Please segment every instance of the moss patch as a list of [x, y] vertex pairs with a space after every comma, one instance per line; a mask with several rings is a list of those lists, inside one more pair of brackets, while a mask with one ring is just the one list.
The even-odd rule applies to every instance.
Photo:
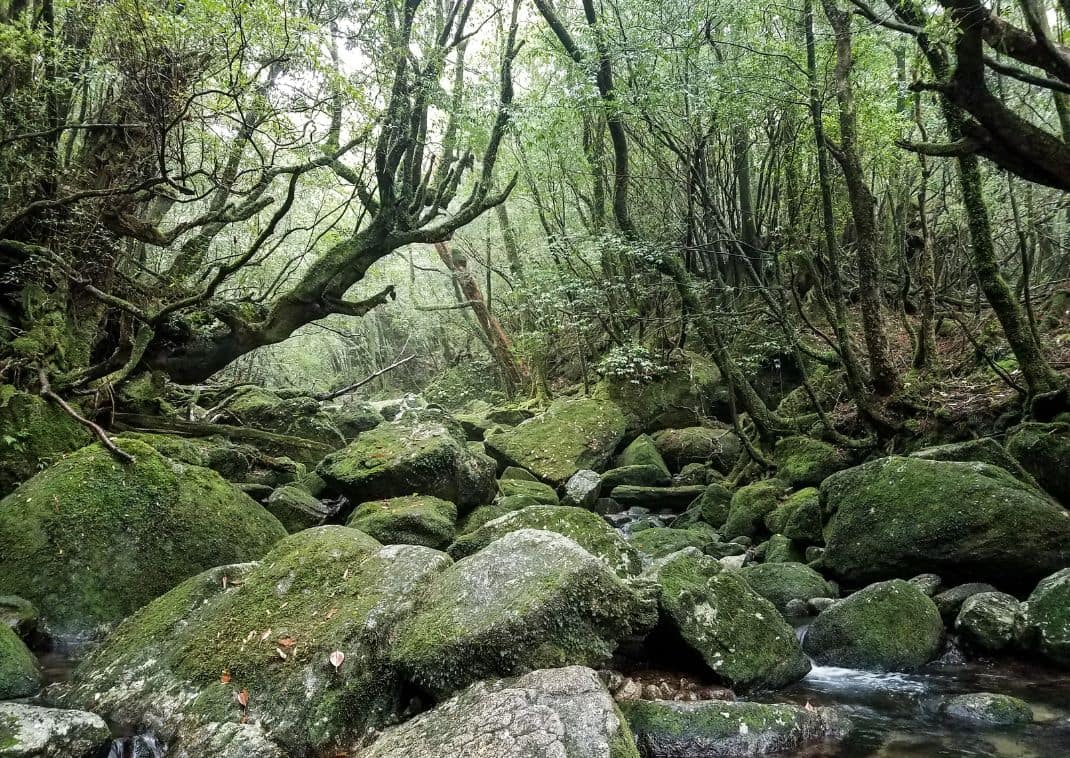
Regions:
[[436, 549], [444, 549], [454, 538], [457, 513], [457, 507], [452, 502], [429, 496], [415, 495], [363, 503], [356, 509], [348, 521], [347, 526], [363, 531], [384, 544], [406, 544], [421, 545]]

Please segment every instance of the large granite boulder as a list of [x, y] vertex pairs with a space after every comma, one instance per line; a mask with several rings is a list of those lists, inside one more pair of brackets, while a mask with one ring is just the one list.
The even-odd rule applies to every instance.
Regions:
[[987, 581], [1004, 589], [1024, 588], [1057, 569], [1070, 565], [1070, 512], [1002, 469], [985, 464], [892, 457], [876, 460], [831, 476], [821, 485], [821, 498], [827, 518], [824, 530], [826, 546], [822, 567], [852, 586], [890, 577], [908, 577], [927, 572], [936, 573], [950, 581], [963, 580]]
[[527, 420], [513, 428], [488, 434], [485, 439], [487, 451], [502, 465], [521, 467], [528, 470], [541, 480], [556, 487], [565, 484], [571, 476], [581, 469], [602, 470], [610, 460], [615, 450], [624, 437], [626, 425], [623, 413], [613, 402], [595, 398], [555, 400], [544, 413]]
[[648, 573], [657, 582], [661, 617], [661, 633], [667, 637], [676, 635], [695, 651], [718, 679], [734, 689], [749, 690], [777, 689], [800, 679], [811, 669], [800, 647], [793, 630], [784, 620], [773, 604], [755, 592], [738, 572], [724, 571], [715, 559], [689, 548], [655, 562]]
[[671, 473], [653, 439], [649, 435], [643, 434], [635, 438], [621, 453], [617, 458], [616, 463], [617, 468], [640, 466], [651, 468], [657, 471], [655, 478], [660, 481], [650, 482], [650, 484], [667, 483], [671, 478]]
[[808, 601], [820, 597], [832, 598], [837, 596], [837, 591], [831, 584], [809, 566], [795, 562], [769, 562], [742, 567], [740, 573], [754, 591], [771, 602], [781, 613], [785, 613], [788, 605], [792, 600]]
[[1026, 646], [1060, 666], [1070, 668], [1070, 568], [1059, 571], [1041, 581], [1030, 595], [1024, 606], [1024, 628], [1023, 641]]
[[509, 533], [524, 529], [542, 530], [562, 535], [574, 541], [588, 552], [604, 561], [614, 572], [623, 577], [638, 575], [641, 568], [641, 560], [638, 552], [614, 529], [602, 518], [588, 510], [567, 506], [535, 505], [505, 514], [459, 537], [449, 548], [448, 552], [456, 560], [472, 555]]
[[464, 508], [490, 503], [496, 490], [494, 461], [468, 444], [458, 426], [445, 416], [429, 411], [408, 414], [399, 421], [385, 423], [364, 433], [344, 448], [329, 455], [318, 465], [317, 472], [331, 488], [355, 503], [414, 494], [428, 495], [451, 501]]
[[1023, 614], [1020, 602], [1014, 597], [1005, 593], [995, 592], [983, 592], [971, 596], [965, 600], [955, 620], [954, 627], [964, 641], [976, 650], [991, 653], [1003, 651], [1011, 647], [1015, 643], [1021, 628]]
[[111, 733], [103, 719], [92, 713], [41, 707], [32, 705], [0, 702], [0, 758], [97, 758], [105, 752], [111, 740]]
[[443, 551], [453, 540], [456, 530], [457, 506], [449, 501], [427, 495], [411, 495], [383, 500], [371, 501], [360, 504], [354, 511], [347, 522], [347, 526], [363, 531], [384, 544], [404, 544], [421, 545]]
[[777, 465], [777, 476], [797, 488], [819, 485], [826, 477], [849, 466], [850, 460], [847, 452], [828, 443], [805, 436], [798, 435], [781, 438], [776, 443], [774, 451], [774, 459]]
[[877, 671], [908, 671], [916, 669], [936, 658], [943, 642], [944, 628], [939, 612], [932, 600], [913, 584], [903, 580], [892, 580], [871, 585], [834, 604], [818, 616], [808, 629], [803, 644], [804, 649], [816, 661], [821, 664]]
[[261, 562], [218, 567], [193, 577], [128, 618], [78, 666], [72, 681], [57, 695], [62, 705], [93, 710], [119, 726], [148, 728], [180, 755], [207, 755], [231, 757], [328, 755], [360, 744], [369, 728], [380, 728], [396, 719], [403, 708], [403, 680], [390, 660], [390, 636], [432, 581], [452, 563], [447, 555], [421, 546], [381, 544], [362, 532], [337, 525], [306, 530], [282, 540]]
[[134, 440], [117, 440], [117, 444], [136, 461], [124, 464], [98, 444], [85, 447], [30, 479], [0, 503], [0, 588], [28, 599], [37, 607], [44, 630], [55, 636], [85, 636], [120, 620], [189, 577], [212, 566], [261, 558], [287, 532], [276, 518], [213, 471], [172, 461], [158, 454], [153, 448]]
[[654, 620], [653, 605], [621, 580], [611, 569], [572, 540], [553, 532], [524, 529], [507, 534], [439, 575], [417, 605], [415, 614], [401, 623], [390, 649], [393, 662], [411, 681], [440, 698], [482, 679], [514, 675], [525, 670], [566, 665], [597, 665], [608, 659], [620, 640], [649, 626]]
[[769, 479], [756, 482], [738, 489], [733, 495], [730, 502], [728, 516], [722, 528], [725, 537], [730, 539], [742, 536], [753, 537], [766, 533], [765, 518], [779, 507], [780, 500], [786, 489], [786, 483], [777, 479]]
[[639, 758], [627, 724], [595, 672], [587, 668], [572, 666], [534, 671], [514, 679], [485, 681], [475, 684], [429, 711], [385, 732], [371, 747], [357, 754], [357, 758], [540, 758]]

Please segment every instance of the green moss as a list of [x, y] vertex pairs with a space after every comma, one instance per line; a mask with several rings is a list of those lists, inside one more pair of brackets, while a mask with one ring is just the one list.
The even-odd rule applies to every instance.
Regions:
[[1025, 615], [1025, 641], [1028, 646], [1061, 666], [1070, 668], [1070, 569], [1063, 569], [1041, 581], [1029, 597]]
[[498, 491], [501, 497], [524, 496], [540, 504], [549, 505], [557, 505], [559, 501], [556, 491], [551, 487], [541, 482], [516, 479], [503, 479], [498, 482]]
[[429, 496], [415, 495], [363, 503], [355, 510], [347, 522], [347, 526], [363, 531], [384, 544], [406, 544], [421, 545], [436, 549], [443, 549], [453, 541], [457, 515], [457, 506], [448, 501]]
[[[633, 731], [639, 736], [641, 743], [660, 745], [677, 744], [695, 749], [695, 755], [765, 755], [773, 744], [793, 753], [800, 743], [825, 737], [824, 728], [807, 723], [813, 721], [822, 722], [818, 713], [792, 705], [745, 702], [719, 702], [683, 703], [663, 701], [636, 700], [623, 702], [621, 706]], [[750, 752], [745, 746], [748, 739], [754, 740], [754, 752]]]
[[632, 465], [611, 469], [601, 474], [601, 488], [603, 492], [609, 492], [618, 486], [625, 485], [648, 486], [667, 486], [671, 481], [671, 477], [658, 466], [648, 465]]
[[616, 463], [618, 467], [639, 466], [652, 467], [657, 469], [663, 479], [668, 480], [671, 476], [670, 472], [654, 441], [650, 436], [644, 434], [639, 436], [629, 444], [619, 456]]
[[732, 493], [723, 485], [715, 483], [707, 486], [703, 492], [688, 508], [677, 521], [677, 525], [688, 526], [702, 523], [715, 528], [723, 527], [728, 518], [732, 497]]
[[773, 534], [762, 546], [761, 553], [766, 563], [802, 563], [805, 559], [805, 552], [803, 548], [782, 534]]
[[18, 483], [29, 478], [61, 456], [82, 447], [90, 442], [91, 436], [87, 430], [59, 408], [40, 397], [22, 392], [10, 385], [0, 385], [0, 495], [6, 494]]
[[553, 532], [570, 538], [593, 555], [597, 556], [621, 576], [637, 575], [642, 567], [638, 552], [598, 515], [581, 508], [562, 506], [535, 505], [508, 513], [460, 536], [448, 551], [455, 560], [474, 554], [505, 535], [521, 529], [535, 529]]
[[999, 725], [1005, 726], [1027, 724], [1033, 722], [1033, 713], [1029, 704], [1018, 698], [1007, 695], [992, 693], [969, 693], [948, 698], [941, 706], [941, 712], [947, 717], [958, 720], [994, 726]]
[[11, 628], [0, 623], [0, 700], [30, 696], [37, 692], [41, 685], [41, 678], [35, 658]]
[[730, 470], [735, 463], [741, 451], [741, 445], [737, 436], [729, 428], [714, 428], [702, 426], [662, 430], [652, 435], [658, 450], [672, 471], [678, 471], [690, 463], [707, 463], [722, 473]]
[[944, 629], [940, 614], [934, 602], [915, 586], [903, 580], [893, 580], [874, 584], [849, 596], [821, 613], [810, 626], [804, 640], [804, 648], [815, 660], [823, 664], [880, 671], [910, 671], [923, 665], [937, 657], [943, 640]]
[[835, 597], [836, 593], [831, 585], [819, 574], [807, 566], [800, 563], [781, 562], [748, 565], [742, 568], [740, 574], [754, 591], [774, 604], [782, 614], [785, 610], [788, 602], [794, 599], [808, 600], [818, 597]]
[[764, 519], [778, 507], [781, 496], [786, 488], [785, 483], [779, 480], [772, 479], [757, 482], [741, 488], [734, 493], [730, 504], [728, 517], [723, 526], [723, 533], [727, 539], [743, 536], [753, 537], [765, 533]]
[[850, 465], [846, 452], [827, 443], [804, 436], [792, 436], [778, 440], [775, 446], [774, 457], [778, 466], [776, 475], [794, 487], [818, 486], [826, 477]]
[[628, 541], [631, 546], [650, 558], [658, 558], [666, 556], [688, 547], [694, 547], [703, 551], [715, 541], [715, 533], [703, 530], [653, 527], [635, 533], [629, 537]]
[[1041, 424], [1037, 423], [1027, 423], [1016, 427], [1008, 436], [1006, 444], [1008, 451], [1041, 486], [1064, 505], [1070, 505], [1070, 468], [1066, 465], [1070, 458], [1070, 424], [1064, 423]]
[[0, 586], [32, 601], [39, 609], [43, 622], [56, 635], [80, 635], [123, 618], [148, 601], [209, 566], [261, 557], [285, 532], [281, 524], [264, 509], [210, 470], [176, 463], [136, 440], [117, 440], [117, 444], [137, 459], [133, 464], [123, 464], [98, 445], [86, 447], [31, 479], [0, 503]]

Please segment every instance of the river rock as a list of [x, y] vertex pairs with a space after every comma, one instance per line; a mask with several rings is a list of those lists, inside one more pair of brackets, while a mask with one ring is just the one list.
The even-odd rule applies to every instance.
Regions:
[[545, 412], [513, 428], [486, 435], [485, 442], [488, 453], [501, 464], [524, 468], [552, 486], [561, 486], [579, 469], [602, 470], [625, 435], [625, 418], [619, 407], [607, 400], [592, 398], [555, 400]]
[[1032, 709], [1026, 702], [1018, 698], [1006, 695], [991, 693], [968, 693], [947, 698], [941, 705], [940, 712], [947, 717], [956, 720], [992, 726], [1006, 726], [1031, 723], [1033, 719]]
[[693, 486], [651, 487], [642, 486], [622, 485], [614, 488], [610, 493], [610, 497], [625, 508], [640, 507], [652, 510], [670, 510], [676, 512], [682, 512], [697, 498], [705, 492], [706, 486]]
[[451, 501], [462, 507], [486, 504], [493, 499], [497, 485], [494, 478], [496, 466], [490, 458], [468, 445], [458, 426], [444, 414], [428, 411], [408, 414], [400, 421], [385, 423], [360, 435], [346, 447], [327, 456], [318, 466], [317, 472], [332, 489], [356, 503], [415, 494], [428, 495]]
[[822, 521], [818, 490], [813, 487], [808, 487], [791, 494], [771, 512], [765, 516], [764, 522], [768, 530], [775, 534], [779, 533], [792, 540], [805, 544], [814, 544], [822, 541]]
[[335, 516], [340, 511], [339, 504], [318, 499], [302, 486], [288, 484], [277, 488], [268, 497], [264, 503], [264, 507], [281, 522], [288, 532], [292, 533], [324, 524], [329, 519]]
[[696, 651], [719, 680], [735, 689], [748, 690], [777, 689], [800, 679], [811, 669], [791, 627], [772, 604], [753, 590], [738, 572], [724, 571], [716, 560], [690, 548], [661, 559], [651, 567], [649, 574], [659, 586], [659, 604], [664, 632], [676, 631], [686, 644]]
[[608, 492], [620, 485], [647, 486], [668, 486], [672, 481], [671, 476], [667, 475], [658, 466], [648, 465], [631, 465], [611, 469], [604, 472], [601, 476], [600, 481], [602, 490]]
[[536, 504], [549, 505], [559, 505], [559, 500], [556, 490], [551, 486], [533, 479], [529, 480], [514, 478], [502, 478], [498, 483], [498, 498], [504, 498], [518, 496], [527, 497]]
[[654, 621], [654, 605], [622, 581], [607, 565], [569, 538], [549, 531], [523, 529], [507, 534], [439, 575], [417, 605], [415, 615], [401, 624], [391, 649], [391, 658], [410, 680], [440, 698], [482, 679], [514, 675], [525, 670], [562, 665], [598, 665], [610, 657], [619, 640], [649, 627]]
[[730, 471], [742, 449], [739, 439], [731, 429], [726, 427], [716, 427], [695, 426], [676, 429], [667, 429], [653, 435], [657, 449], [672, 471], [679, 471], [688, 463], [709, 463], [715, 469], [723, 473]]
[[[41, 687], [41, 674], [35, 657], [11, 628], [6, 625], [0, 625], [0, 700], [26, 697], [35, 694]], [[4, 743], [0, 742], [0, 748]]]
[[965, 601], [970, 597], [976, 594], [996, 591], [995, 587], [986, 583], [973, 582], [959, 585], [940, 592], [932, 597], [945, 623], [949, 624], [953, 623]]
[[1029, 597], [1024, 606], [1025, 621], [1024, 640], [1026, 646], [1061, 666], [1070, 667], [1070, 567], [1057, 572], [1041, 581]]
[[812, 658], [821, 664], [878, 671], [911, 671], [936, 658], [940, 650], [945, 629], [933, 600], [905, 580], [892, 580], [871, 585], [838, 602], [820, 614], [810, 626], [804, 639], [803, 647]]
[[721, 528], [728, 518], [732, 494], [727, 488], [718, 483], [713, 483], [706, 486], [702, 494], [692, 502], [678, 520], [678, 525], [687, 525], [706, 524], [715, 528]]
[[722, 530], [726, 538], [730, 539], [741, 536], [753, 537], [765, 533], [764, 519], [776, 509], [786, 488], [784, 482], [774, 479], [756, 482], [741, 488], [733, 494], [727, 519]]
[[920, 574], [909, 579], [910, 583], [913, 584], [925, 594], [930, 597], [934, 597], [942, 590], [944, 585], [943, 580], [939, 575], [930, 573]]
[[105, 751], [111, 739], [110, 731], [102, 718], [89, 712], [55, 709], [17, 703], [0, 703], [0, 758], [95, 758]]
[[641, 569], [641, 559], [639, 553], [615, 530], [596, 514], [581, 508], [537, 505], [503, 515], [461, 536], [449, 548], [450, 555], [456, 560], [472, 555], [509, 533], [524, 529], [544, 530], [562, 535], [572, 540], [588, 552], [604, 561], [614, 572], [623, 577], [637, 575]]
[[850, 728], [850, 722], [833, 708], [805, 708], [793, 705], [719, 701], [689, 702], [636, 700], [624, 702], [621, 706], [636, 737], [643, 758], [679, 758], [705, 756], [740, 758], [765, 755], [802, 755], [808, 746], [816, 746], [845, 737]]
[[849, 466], [850, 460], [846, 452], [825, 442], [801, 435], [780, 438], [776, 443], [773, 456], [777, 466], [777, 476], [797, 488], [802, 487], [817, 486], [830, 475]]
[[794, 600], [808, 601], [814, 598], [836, 596], [835, 588], [813, 569], [801, 563], [780, 562], [748, 565], [742, 568], [740, 574], [754, 591], [772, 603], [782, 614], [786, 610], [788, 603]]
[[616, 460], [617, 467], [644, 466], [652, 467], [658, 470], [659, 478], [666, 483], [671, 477], [671, 473], [653, 438], [646, 434], [642, 434], [634, 439], [621, 453]]
[[421, 545], [443, 551], [454, 539], [456, 527], [457, 507], [453, 502], [430, 496], [412, 495], [362, 503], [354, 511], [347, 522], [347, 526], [365, 532], [383, 544], [402, 544]]
[[1026, 423], [1018, 426], [1008, 434], [1006, 443], [1008, 451], [1043, 488], [1065, 505], [1070, 506], [1070, 471], [1067, 466], [1070, 456], [1070, 423]]
[[805, 559], [805, 551], [801, 545], [780, 534], [772, 534], [769, 539], [754, 549], [754, 557], [767, 563], [802, 563]]
[[998, 592], [983, 592], [971, 596], [965, 600], [955, 621], [955, 629], [965, 641], [977, 650], [994, 653], [1002, 651], [1014, 644], [1021, 625], [1022, 617], [1021, 605], [1017, 599], [1010, 595]]
[[982, 463], [961, 463], [889, 456], [830, 476], [821, 486], [821, 499], [828, 518], [824, 531], [826, 550], [821, 563], [836, 577], [854, 586], [869, 581], [933, 571], [950, 580], [967, 578], [1009, 589], [1024, 587], [1070, 563], [1070, 513], [1002, 469]]
[[635, 532], [628, 537], [629, 544], [638, 550], [649, 559], [661, 558], [686, 548], [693, 547], [703, 552], [718, 541], [716, 533], [702, 529], [682, 529], [662, 527], [653, 527]]
[[445, 758], [449, 756], [468, 758], [639, 758], [628, 727], [603, 684], [591, 668], [571, 667], [533, 671], [517, 678], [479, 682], [439, 705], [399, 726], [390, 728], [369, 748], [358, 754], [358, 758]]
[[275, 517], [212, 470], [174, 462], [137, 440], [119, 440], [115, 443], [137, 460], [124, 464], [98, 444], [85, 447], [29, 480], [0, 503], [0, 586], [31, 601], [38, 608], [42, 627], [53, 636], [86, 636], [123, 618], [187, 578], [211, 566], [259, 558], [287, 532]]
[[597, 472], [587, 469], [581, 469], [571, 476], [565, 486], [563, 501], [565, 505], [583, 508], [592, 508], [598, 499], [601, 492], [601, 478]]
[[218, 567], [190, 579], [128, 618], [77, 667], [72, 681], [56, 694], [62, 705], [93, 710], [119, 726], [146, 728], [180, 751], [176, 755], [246, 757], [326, 755], [345, 750], [362, 739], [368, 728], [380, 728], [396, 719], [402, 708], [403, 680], [389, 659], [390, 634], [412, 611], [416, 600], [451, 562], [447, 555], [418, 545], [382, 545], [361, 531], [335, 525], [306, 530], [282, 540], [261, 562]]

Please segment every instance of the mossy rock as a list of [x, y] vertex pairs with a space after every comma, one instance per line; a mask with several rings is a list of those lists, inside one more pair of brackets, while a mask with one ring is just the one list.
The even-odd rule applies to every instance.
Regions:
[[[402, 707], [403, 682], [389, 659], [389, 636], [434, 579], [452, 563], [447, 555], [424, 547], [408, 545], [383, 546], [365, 533], [337, 525], [306, 530], [282, 540], [260, 563], [216, 567], [189, 580], [129, 617], [77, 667], [72, 681], [58, 693], [60, 704], [73, 707], [90, 707], [116, 724], [128, 727], [153, 723], [157, 737], [199, 754], [189, 742], [210, 743], [214, 736], [247, 719], [262, 741], [278, 747], [270, 755], [326, 755], [359, 740], [369, 728], [381, 728], [397, 719]], [[241, 691], [249, 691], [247, 712], [236, 699]]]
[[715, 364], [708, 358], [692, 353], [684, 353], [679, 360], [674, 361], [667, 373], [651, 381], [636, 383], [627, 378], [606, 377], [595, 386], [594, 396], [609, 399], [624, 411], [630, 432], [652, 432], [661, 429], [697, 425], [705, 418], [717, 415], [727, 404], [727, 389]]
[[558, 505], [559, 499], [556, 490], [545, 483], [534, 481], [527, 481], [520, 479], [501, 479], [498, 483], [498, 492], [500, 497], [523, 496], [543, 505]]
[[81, 448], [92, 440], [88, 430], [55, 405], [38, 396], [22, 392], [10, 385], [0, 385], [0, 496], [7, 494], [19, 483], [25, 481], [63, 455]]
[[100, 755], [106, 755], [112, 739], [111, 733], [103, 719], [92, 713], [49, 708], [12, 702], [0, 703], [0, 756], [7, 758], [93, 758]]
[[777, 464], [777, 477], [786, 481], [793, 487], [805, 487], [818, 485], [830, 475], [849, 466], [850, 462], [846, 452], [827, 443], [805, 436], [791, 436], [779, 439], [776, 443], [773, 456]]
[[290, 533], [321, 525], [338, 513], [338, 507], [330, 505], [316, 498], [305, 488], [295, 485], [285, 485], [274, 490], [264, 503], [264, 507], [277, 518]]
[[909, 671], [917, 669], [936, 658], [943, 642], [944, 628], [939, 612], [933, 600], [907, 581], [897, 579], [873, 584], [836, 603], [819, 615], [809, 627], [803, 642], [804, 650], [820, 664], [877, 671]]
[[611, 569], [572, 540], [552, 532], [524, 529], [508, 534], [439, 575], [419, 603], [415, 615], [401, 624], [391, 647], [392, 660], [411, 681], [440, 698], [482, 679], [512, 675], [525, 670], [573, 665], [595, 666], [608, 659], [621, 639], [649, 628], [655, 618], [650, 603], [630, 588]]
[[0, 625], [6, 626], [16, 633], [23, 640], [29, 639], [36, 633], [39, 617], [38, 611], [29, 600], [13, 595], [0, 595]]
[[671, 476], [667, 475], [660, 467], [651, 465], [633, 465], [614, 468], [601, 474], [601, 487], [603, 492], [608, 492], [618, 486], [624, 485], [647, 486], [668, 486], [671, 481]]
[[642, 434], [634, 439], [621, 453], [617, 458], [616, 463], [617, 467], [640, 466], [655, 467], [663, 476], [663, 480], [671, 479], [671, 473], [662, 456], [659, 452], [653, 438], [646, 434]]
[[986, 592], [973, 595], [963, 603], [954, 624], [955, 629], [963, 640], [973, 649], [991, 653], [1003, 651], [1011, 647], [1016, 641], [1022, 626], [1023, 618], [1021, 603], [1014, 597], [1006, 593], [994, 592]]
[[732, 496], [728, 516], [722, 530], [727, 539], [743, 536], [754, 537], [766, 533], [765, 518], [776, 509], [786, 488], [785, 482], [775, 479], [758, 481], [738, 489]]
[[572, 666], [534, 671], [514, 679], [479, 682], [441, 704], [399, 726], [389, 729], [368, 749], [359, 753], [359, 758], [445, 758], [449, 756], [460, 758], [640, 758], [626, 722], [596, 673], [588, 668]]
[[42, 680], [36, 659], [26, 646], [10, 627], [0, 624], [0, 700], [32, 696], [40, 689]]
[[782, 534], [772, 534], [768, 540], [761, 544], [756, 552], [760, 552], [761, 558], [765, 563], [802, 563], [805, 559], [805, 549]]
[[837, 593], [834, 587], [813, 569], [801, 563], [782, 562], [774, 563], [753, 564], [740, 569], [740, 574], [754, 591], [772, 603], [783, 614], [791, 600], [808, 600], [818, 597], [836, 597]]
[[1003, 468], [1020, 480], [1035, 487], [1040, 486], [1037, 482], [1001, 444], [992, 438], [988, 437], [929, 447], [910, 453], [911, 457], [933, 460], [968, 462], [979, 462]]
[[511, 429], [488, 434], [485, 440], [487, 450], [501, 465], [521, 467], [531, 472], [539, 479], [556, 487], [563, 485], [579, 469], [603, 470], [624, 437], [626, 424], [624, 415], [614, 403], [602, 398], [556, 399], [545, 412]]
[[495, 463], [476, 449], [471, 448], [447, 420], [427, 412], [399, 422], [389, 422], [363, 433], [346, 447], [327, 456], [316, 470], [331, 489], [358, 503], [373, 499], [386, 499], [414, 494], [428, 495], [451, 501], [462, 507], [471, 507], [490, 503], [496, 490]]
[[694, 529], [682, 529], [662, 527], [653, 527], [633, 533], [628, 539], [629, 544], [650, 559], [662, 558], [685, 548], [692, 547], [704, 552], [710, 546], [717, 541], [716, 533], [704, 530]]
[[724, 427], [695, 426], [661, 431], [653, 435], [657, 449], [672, 471], [679, 471], [686, 465], [692, 463], [708, 464], [718, 471], [724, 473], [730, 471], [734, 465], [742, 449], [739, 439], [731, 429]]
[[513, 466], [507, 466], [502, 472], [500, 476], [500, 480], [519, 480], [533, 482], [538, 482], [535, 476], [525, 469]]
[[945, 623], [952, 624], [966, 601], [974, 595], [982, 593], [995, 592], [996, 588], [992, 584], [972, 582], [955, 586], [939, 592], [932, 597]]
[[345, 441], [349, 442], [356, 438], [359, 434], [373, 429], [383, 422], [383, 418], [379, 412], [367, 402], [351, 402], [335, 406], [322, 406], [321, 410], [340, 433]]
[[298, 394], [284, 397], [278, 392], [257, 386], [248, 385], [240, 388], [224, 403], [221, 409], [234, 417], [243, 425], [263, 430], [314, 441], [325, 445], [330, 449], [341, 448], [347, 440], [333, 422], [332, 416], [321, 408], [320, 403], [310, 396]]
[[677, 522], [678, 525], [693, 525], [701, 523], [716, 528], [723, 527], [728, 518], [733, 493], [721, 484], [714, 483], [706, 486], [703, 492], [687, 509], [680, 517]]
[[821, 538], [821, 513], [818, 488], [808, 487], [791, 494], [764, 518], [765, 527], [771, 532], [785, 534], [789, 528], [793, 533], [791, 538], [810, 543], [819, 542]]
[[610, 493], [611, 498], [625, 508], [636, 507], [645, 508], [652, 511], [668, 510], [676, 512], [683, 512], [699, 497], [704, 494], [706, 486], [693, 486], [653, 487], [628, 485], [621, 485], [614, 488]]
[[414, 495], [362, 503], [354, 510], [346, 526], [363, 531], [384, 544], [402, 544], [421, 545], [443, 551], [453, 540], [456, 529], [457, 507], [454, 503], [430, 496]]
[[808, 748], [820, 748], [848, 734], [851, 723], [835, 709], [804, 707], [794, 705], [723, 701], [681, 702], [658, 700], [624, 701], [621, 706], [644, 756], [715, 756], [726, 758], [748, 758], [765, 755], [809, 755]]
[[1051, 661], [1065, 668], [1070, 668], [1070, 567], [1059, 571], [1041, 581], [1030, 595], [1025, 605], [1025, 615], [1023, 640], [1025, 645]]
[[823, 509], [828, 516], [824, 530], [826, 548], [821, 565], [844, 582], [854, 585], [877, 579], [935, 573], [950, 581], [962, 580], [987, 581], [1006, 590], [1027, 587], [1039, 579], [1070, 563], [1070, 513], [1000, 468], [981, 463], [963, 463], [892, 457], [876, 460], [831, 476], [820, 486]]
[[755, 592], [738, 572], [723, 571], [716, 560], [690, 549], [673, 554], [655, 564], [650, 571], [659, 586], [659, 604], [664, 625], [675, 630], [687, 645], [697, 652], [713, 674], [733, 689], [750, 690], [777, 689], [800, 679], [811, 669], [793, 631], [773, 604]]
[[478, 529], [487, 523], [507, 514], [530, 507], [542, 505], [539, 501], [523, 495], [516, 495], [497, 499], [490, 505], [478, 507], [458, 522], [457, 535], [465, 535]]
[[139, 441], [118, 439], [115, 443], [137, 460], [123, 464], [97, 443], [80, 450], [32, 478], [0, 503], [0, 586], [35, 603], [46, 631], [55, 636], [84, 636], [121, 619], [189, 577], [212, 565], [260, 558], [286, 531], [276, 518], [213, 471], [172, 461]]
[[941, 704], [940, 711], [946, 718], [987, 726], [1008, 726], [1028, 724], [1033, 722], [1033, 712], [1028, 703], [1016, 697], [994, 693], [969, 693], [950, 697]]
[[619, 575], [626, 577], [638, 574], [641, 569], [641, 560], [638, 552], [599, 516], [585, 509], [566, 506], [535, 505], [505, 514], [461, 536], [449, 548], [448, 552], [456, 560], [472, 555], [509, 533], [523, 529], [545, 530], [568, 537], [590, 553], [602, 560]]
[[1070, 423], [1026, 423], [1017, 427], [1008, 434], [1006, 442], [1007, 450], [1018, 462], [1045, 490], [1056, 498], [1064, 505], [1070, 507], [1070, 467], [1066, 466], [1070, 458]]

